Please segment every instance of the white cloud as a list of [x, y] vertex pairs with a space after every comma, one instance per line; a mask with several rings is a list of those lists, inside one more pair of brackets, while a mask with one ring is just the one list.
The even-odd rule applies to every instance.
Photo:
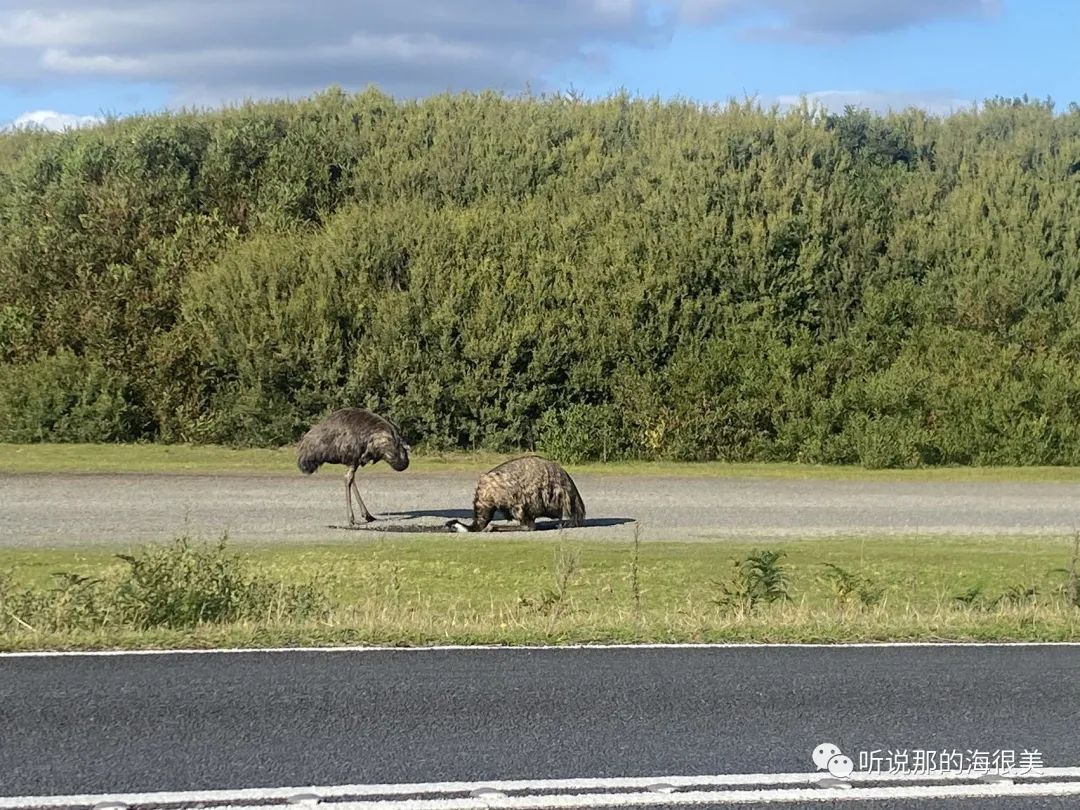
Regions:
[[528, 85], [544, 90], [543, 75], [575, 65], [588, 70], [603, 69], [611, 48], [621, 45], [647, 48], [666, 43], [677, 25], [729, 25], [748, 35], [820, 40], [863, 35], [959, 17], [978, 18], [993, 12], [997, 0], [599, 0], [228, 0], [0, 0], [0, 73], [6, 86], [24, 91], [51, 82], [104, 80], [160, 83], [171, 89], [171, 104], [215, 104], [250, 97], [305, 95], [333, 84], [356, 90], [373, 83], [398, 96], [416, 96], [443, 91], [492, 89], [516, 92]]
[[884, 91], [850, 90], [826, 90], [796, 95], [779, 95], [774, 101], [783, 108], [798, 107], [804, 100], [813, 108], [822, 109], [831, 113], [842, 113], [847, 106], [869, 109], [878, 113], [886, 113], [890, 111], [900, 111], [913, 107], [922, 109], [934, 115], [946, 115], [977, 106], [977, 102], [971, 99], [964, 99], [948, 93]]
[[354, 90], [373, 83], [396, 95], [420, 95], [438, 91], [492, 88], [515, 92], [540, 79], [549, 69], [574, 62], [595, 64], [613, 44], [647, 46], [668, 40], [674, 20], [672, 13], [657, 15], [652, 0], [373, 0], [232, 0], [226, 4], [213, 0], [67, 0], [0, 0], [0, 73], [10, 85], [24, 86], [52, 79], [101, 79], [162, 82], [173, 88], [173, 101], [215, 103], [248, 95], [267, 96], [306, 94], [334, 83]]
[[757, 38], [827, 41], [897, 30], [949, 19], [990, 17], [999, 11], [1001, 0], [681, 0], [675, 4], [682, 19], [698, 24], [723, 23], [744, 23], [744, 33]]
[[48, 110], [37, 110], [24, 113], [16, 118], [11, 124], [13, 128], [36, 127], [54, 131], [95, 125], [103, 122], [102, 118], [96, 116], [76, 115]]
[[143, 60], [101, 54], [85, 56], [75, 55], [64, 49], [56, 48], [47, 48], [41, 56], [41, 65], [54, 72], [62, 74], [135, 75], [147, 72], [148, 64]]

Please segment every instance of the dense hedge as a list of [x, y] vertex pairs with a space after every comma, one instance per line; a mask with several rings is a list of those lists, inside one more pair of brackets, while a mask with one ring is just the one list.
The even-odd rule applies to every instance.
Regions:
[[781, 459], [886, 466], [949, 463], [1080, 463], [1080, 109], [1055, 115], [1049, 103], [1000, 99], [941, 120], [916, 111], [881, 117], [853, 110], [838, 116], [614, 97], [602, 101], [462, 95], [400, 103], [373, 90], [355, 96], [332, 90], [304, 102], [119, 120], [79, 132], [0, 134], [0, 440], [153, 440], [270, 444], [293, 441], [313, 418], [340, 404], [366, 404], [392, 415], [415, 441], [443, 447], [538, 448], [561, 458]]

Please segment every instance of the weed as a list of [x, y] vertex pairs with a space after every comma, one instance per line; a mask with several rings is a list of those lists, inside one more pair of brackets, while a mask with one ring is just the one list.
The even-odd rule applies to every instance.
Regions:
[[1073, 535], [1073, 549], [1068, 568], [1054, 569], [1053, 573], [1065, 574], [1065, 581], [1061, 587], [1061, 591], [1068, 605], [1080, 608], [1080, 584], [1077, 583], [1080, 576], [1080, 531]]
[[784, 552], [775, 550], [764, 550], [755, 552], [741, 560], [733, 560], [734, 570], [726, 581], [714, 583], [722, 590], [719, 598], [713, 601], [717, 606], [743, 614], [750, 613], [761, 603], [769, 604], [779, 601], [786, 601], [790, 598], [788, 594], [786, 572], [779, 559], [784, 556]]
[[1074, 533], [1073, 544], [1073, 552], [1071, 557], [1066, 587], [1066, 593], [1069, 604], [1075, 606], [1080, 607], [1080, 587], [1078, 587], [1078, 573], [1080, 573], [1080, 532]]
[[880, 603], [884, 595], [884, 587], [874, 578], [866, 574], [854, 572], [833, 563], [823, 563], [826, 568], [825, 578], [832, 590], [834, 599], [838, 606], [845, 607], [856, 601], [863, 608], [875, 606]]
[[178, 538], [169, 546], [145, 549], [137, 555], [116, 555], [129, 566], [118, 582], [115, 593], [120, 607], [129, 623], [140, 628], [163, 627], [192, 627], [202, 623], [219, 623], [274, 614], [281, 616], [308, 616], [323, 610], [323, 600], [311, 585], [280, 587], [264, 577], [251, 573], [241, 557], [225, 553], [227, 539], [223, 536], [215, 546], [194, 546], [187, 537]]
[[567, 600], [572, 582], [579, 566], [579, 553], [575, 550], [567, 550], [561, 543], [554, 553], [552, 565], [553, 584], [536, 596], [519, 596], [518, 602], [519, 606], [549, 616], [554, 620], [560, 615]]
[[215, 545], [195, 545], [186, 537], [179, 537], [169, 545], [148, 547], [134, 554], [115, 555], [125, 566], [97, 579], [66, 571], [53, 574], [54, 586], [48, 589], [12, 588], [9, 578], [0, 584], [0, 617], [24, 629], [59, 631], [122, 627], [140, 630], [156, 628], [192, 628], [202, 624], [264, 619], [307, 619], [327, 612], [329, 601], [314, 584], [280, 584], [250, 570], [248, 564], [239, 556], [227, 554], [225, 536]]
[[1000, 605], [1018, 606], [1035, 603], [1038, 595], [1038, 587], [1034, 585], [1015, 584], [1008, 587], [995, 601], [995, 606]]
[[962, 607], [984, 611], [990, 611], [1004, 607], [1018, 607], [1035, 604], [1039, 593], [1038, 585], [1030, 584], [1011, 584], [995, 597], [989, 597], [985, 592], [983, 586], [976, 585], [953, 597], [953, 601]]
[[986, 599], [981, 585], [974, 585], [962, 592], [953, 596], [952, 600], [958, 604], [965, 607], [972, 608], [986, 605]]
[[640, 613], [641, 609], [640, 559], [641, 533], [641, 528], [640, 524], [635, 524], [630, 565], [630, 581], [631, 595], [634, 606], [636, 612]]

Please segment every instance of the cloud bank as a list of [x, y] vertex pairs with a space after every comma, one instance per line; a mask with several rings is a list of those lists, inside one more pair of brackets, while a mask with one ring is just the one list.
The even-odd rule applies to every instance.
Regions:
[[84, 127], [102, 123], [103, 119], [96, 116], [74, 115], [48, 110], [38, 110], [24, 113], [11, 122], [11, 128], [42, 128], [53, 131], [61, 131], [67, 129]]
[[920, 92], [880, 92], [865, 90], [826, 90], [797, 95], [783, 95], [776, 97], [775, 101], [781, 108], [798, 107], [804, 98], [810, 106], [826, 110], [831, 113], [842, 113], [847, 106], [868, 109], [877, 113], [887, 113], [891, 111], [902, 111], [911, 107], [917, 107], [933, 115], [946, 115], [978, 106], [976, 100], [960, 98], [946, 93]]
[[992, 16], [1000, 10], [1000, 0], [683, 0], [678, 6], [681, 17], [697, 24], [720, 23], [742, 24], [744, 33], [756, 38], [827, 42], [888, 32], [946, 20], [983, 18]]
[[185, 0], [85, 0], [81, 3], [38, 0], [34, 2], [0, 2], [0, 74], [12, 85], [73, 78], [167, 83], [173, 90], [175, 103], [212, 103], [244, 97], [303, 95], [335, 83], [355, 89], [373, 83], [396, 95], [415, 96], [446, 90], [491, 89], [519, 91], [554, 66], [573, 62], [602, 63], [606, 49], [616, 45], [648, 47], [668, 39], [675, 17], [642, 0], [400, 0], [394, 3], [334, 0], [299, 3], [294, 0]]
[[447, 90], [495, 89], [514, 93], [529, 85], [544, 90], [543, 75], [567, 64], [601, 69], [611, 48], [623, 45], [648, 49], [668, 42], [676, 26], [731, 25], [750, 35], [818, 39], [861, 36], [945, 19], [986, 16], [996, 9], [995, 0], [617, 0], [316, 0], [304, 3], [289, 0], [69, 0], [0, 0], [0, 75], [8, 86], [21, 88], [80, 79], [162, 83], [170, 88], [172, 104], [213, 104], [253, 97], [305, 95], [334, 83], [355, 90], [373, 82], [394, 95], [417, 96]]

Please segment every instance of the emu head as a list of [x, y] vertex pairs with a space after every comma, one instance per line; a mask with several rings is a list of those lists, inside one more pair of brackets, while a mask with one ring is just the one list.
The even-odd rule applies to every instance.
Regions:
[[386, 461], [393, 470], [400, 472], [408, 468], [410, 447], [399, 435], [388, 435], [379, 443], [380, 457]]

